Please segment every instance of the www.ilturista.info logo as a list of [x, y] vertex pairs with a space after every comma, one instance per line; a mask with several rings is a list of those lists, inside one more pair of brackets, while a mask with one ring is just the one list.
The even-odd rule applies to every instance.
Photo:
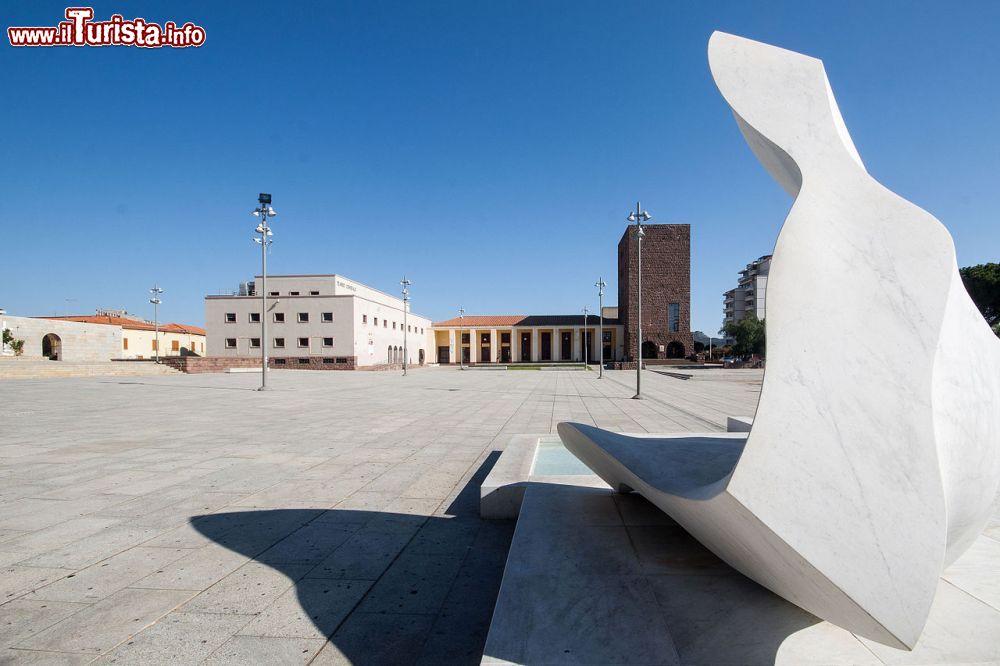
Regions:
[[65, 10], [66, 21], [60, 21], [56, 27], [8, 27], [7, 32], [11, 46], [20, 47], [82, 46], [132, 46], [144, 48], [171, 47], [175, 48], [200, 47], [205, 43], [206, 35], [205, 29], [190, 22], [178, 27], [175, 22], [169, 21], [162, 25], [147, 22], [143, 17], [125, 21], [122, 15], [112, 15], [108, 21], [92, 21], [95, 11], [90, 7], [70, 7]]

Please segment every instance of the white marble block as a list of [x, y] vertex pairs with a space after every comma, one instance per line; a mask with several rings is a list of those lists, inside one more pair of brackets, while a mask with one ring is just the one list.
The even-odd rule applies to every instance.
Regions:
[[[740, 572], [806, 610], [855, 633], [895, 647], [913, 647], [922, 632], [943, 568], [959, 556], [983, 530], [1000, 480], [1000, 345], [962, 286], [951, 236], [933, 216], [881, 186], [866, 170], [845, 126], [821, 60], [717, 31], [708, 44], [711, 71], [742, 132], [759, 161], [794, 200], [773, 252], [767, 303], [768, 362], [758, 407], [744, 447], [706, 437], [637, 439], [576, 424], [558, 425], [565, 444], [615, 489], [639, 491]], [[893, 341], [873, 349], [873, 340]]]

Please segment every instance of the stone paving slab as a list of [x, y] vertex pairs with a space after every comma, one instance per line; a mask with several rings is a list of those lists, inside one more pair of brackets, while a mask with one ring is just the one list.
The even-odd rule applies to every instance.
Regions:
[[131, 378], [95, 377], [0, 382], [0, 404], [5, 405], [0, 450], [0, 663], [241, 663], [474, 664], [480, 662], [514, 524], [478, 518], [479, 486], [513, 435], [552, 432], [562, 418], [629, 432], [724, 429], [726, 415], [753, 413], [760, 371], [699, 375], [685, 382], [647, 372], [643, 385], [649, 400], [631, 401], [633, 373], [559, 372], [466, 372], [438, 367], [408, 374], [273, 372], [270, 393], [254, 392], [258, 379], [250, 375], [175, 375]]

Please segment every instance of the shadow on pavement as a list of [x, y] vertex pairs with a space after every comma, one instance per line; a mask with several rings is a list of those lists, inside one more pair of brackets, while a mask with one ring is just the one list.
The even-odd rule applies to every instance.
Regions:
[[479, 487], [500, 454], [493, 451], [441, 516], [362, 510], [268, 509], [194, 516], [190, 522], [199, 532], [223, 546], [276, 569], [295, 582], [296, 603], [278, 599], [241, 631], [249, 635], [330, 638], [324, 649], [355, 664], [476, 664], [480, 663], [513, 532], [513, 522], [482, 521], [478, 514]]

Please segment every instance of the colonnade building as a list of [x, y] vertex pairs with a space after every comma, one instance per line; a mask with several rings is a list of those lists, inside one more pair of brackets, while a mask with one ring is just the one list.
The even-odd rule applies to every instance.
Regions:
[[[437, 363], [478, 363], [596, 362], [602, 352], [598, 346], [600, 320], [598, 315], [589, 315], [585, 322], [582, 313], [575, 315], [531, 315], [467, 316], [433, 323], [433, 344]], [[642, 255], [642, 336], [641, 351], [643, 359], [683, 359], [693, 353], [693, 341], [690, 326], [690, 225], [684, 224], [643, 225]], [[606, 362], [632, 362], [637, 357], [638, 293], [638, 239], [636, 227], [629, 224], [618, 244], [618, 276], [619, 306], [604, 309], [603, 356]]]

